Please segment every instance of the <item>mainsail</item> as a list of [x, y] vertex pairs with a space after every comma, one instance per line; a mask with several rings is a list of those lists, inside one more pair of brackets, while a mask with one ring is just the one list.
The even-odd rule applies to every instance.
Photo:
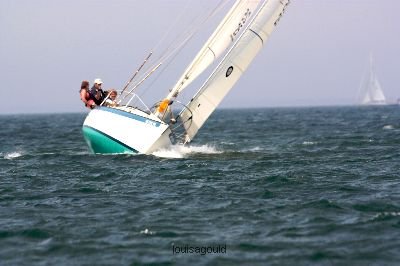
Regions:
[[185, 142], [190, 142], [196, 134], [200, 128], [241, 76], [253, 60], [264, 44], [277, 24], [290, 0], [265, 0], [250, 23], [245, 26], [244, 30], [235, 43], [225, 56], [224, 58], [190, 102], [187, 109], [184, 109], [180, 115], [182, 121], [191, 121], [184, 124], [186, 132]]
[[368, 74], [362, 83], [360, 88], [364, 95], [361, 101], [361, 104], [366, 105], [382, 105], [386, 104], [386, 99], [383, 92], [382, 88], [375, 73], [374, 68], [373, 62], [372, 55], [370, 55], [370, 65]]
[[238, 0], [233, 6], [207, 41], [184, 72], [167, 97], [168, 101], [175, 97], [208, 67], [236, 40], [244, 26], [249, 23], [250, 18], [253, 14], [261, 0]]

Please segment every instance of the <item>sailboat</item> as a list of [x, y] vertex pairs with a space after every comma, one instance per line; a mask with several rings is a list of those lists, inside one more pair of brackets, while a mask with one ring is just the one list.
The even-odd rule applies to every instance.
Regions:
[[[226, 95], [245, 71], [261, 49], [280, 20], [290, 0], [237, 0], [178, 80], [165, 97], [148, 108], [144, 101], [133, 91], [163, 63], [161, 62], [143, 74], [143, 78], [133, 83], [134, 78], [151, 55], [147, 57], [131, 79], [118, 95], [117, 106], [107, 106], [103, 104], [90, 111], [83, 124], [83, 135], [91, 151], [95, 153], [121, 153], [150, 154], [158, 150], [177, 144], [189, 144], [206, 121]], [[188, 103], [184, 104], [180, 100], [181, 93], [211, 65], [216, 66]]]
[[364, 105], [385, 105], [387, 104], [385, 95], [384, 94], [381, 86], [374, 69], [373, 58], [371, 53], [370, 56], [370, 60], [369, 69], [367, 74], [362, 81], [359, 91], [361, 92], [361, 104]]

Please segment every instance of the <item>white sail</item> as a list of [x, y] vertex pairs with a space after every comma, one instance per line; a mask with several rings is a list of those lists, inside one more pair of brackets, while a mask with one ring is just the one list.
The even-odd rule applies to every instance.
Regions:
[[374, 68], [373, 62], [372, 55], [370, 55], [370, 66], [366, 82], [365, 81], [362, 85], [361, 91], [362, 90], [364, 95], [361, 102], [364, 105], [382, 105], [386, 104], [386, 98], [384, 94], [381, 86], [375, 73]]
[[364, 104], [369, 104], [367, 103], [371, 102], [371, 98], [368, 92], [364, 97], [361, 103]]
[[269, 37], [272, 31], [277, 24], [290, 0], [265, 0], [255, 17], [243, 32], [237, 41], [198, 92], [188, 105], [188, 110], [184, 110], [180, 115], [183, 121], [189, 121], [185, 123], [186, 134], [186, 138], [185, 142], [190, 142], [196, 134], [199, 129], [234, 85], [248, 67]]
[[250, 18], [253, 14], [261, 0], [237, 0], [236, 2], [214, 32], [201, 49], [194, 59], [186, 69], [175, 85], [171, 90], [171, 93], [167, 96], [167, 100], [177, 96], [177, 95], [209, 66], [236, 40], [240, 32], [249, 22]]
[[372, 99], [377, 102], [386, 102], [386, 99], [383, 93], [382, 87], [381, 86], [375, 74], [373, 75], [373, 79], [371, 82], [373, 89], [374, 87], [373, 92]]

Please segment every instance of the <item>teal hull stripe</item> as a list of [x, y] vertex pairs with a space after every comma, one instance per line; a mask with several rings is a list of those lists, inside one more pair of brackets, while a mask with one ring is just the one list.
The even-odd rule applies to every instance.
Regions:
[[88, 143], [90, 147], [94, 153], [132, 153], [136, 154], [140, 152], [132, 148], [118, 140], [106, 134], [101, 131], [96, 129], [89, 126], [83, 126], [82, 129], [84, 137]]
[[124, 111], [112, 108], [102, 106], [100, 107], [95, 107], [103, 111], [105, 111], [117, 114], [118, 115], [124, 116], [141, 122], [146, 123], [146, 121], [151, 121], [151, 124], [155, 126], [155, 127], [159, 127], [161, 124], [160, 122], [150, 119], [134, 114]]

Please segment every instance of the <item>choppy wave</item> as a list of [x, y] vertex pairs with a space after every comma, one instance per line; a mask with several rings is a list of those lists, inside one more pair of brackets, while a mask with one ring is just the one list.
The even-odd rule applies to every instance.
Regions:
[[303, 145], [307, 145], [305, 146], [310, 145], [314, 145], [318, 143], [311, 141], [305, 141], [301, 144]]
[[377, 214], [371, 219], [376, 220], [391, 218], [400, 217], [400, 212], [382, 212]]
[[13, 151], [15, 152], [11, 152], [4, 154], [3, 158], [6, 159], [10, 160], [15, 159], [19, 157], [23, 156], [23, 152], [21, 151]]
[[146, 229], [140, 231], [140, 234], [149, 235], [153, 235], [156, 233], [154, 231], [150, 231], [150, 230], [146, 228]]
[[392, 125], [387, 125], [383, 126], [383, 129], [386, 130], [393, 130], [394, 128], [394, 126]]
[[[399, 260], [400, 196], [399, 167], [400, 151], [400, 108], [383, 107], [371, 108], [335, 108], [264, 109], [254, 110], [217, 110], [198, 133], [192, 146], [175, 146], [155, 152], [152, 156], [142, 155], [99, 155], [90, 153], [81, 132], [84, 115], [76, 114], [0, 117], [0, 122], [11, 126], [0, 127], [1, 144], [0, 149], [0, 265], [95, 265], [100, 263], [107, 265], [181, 264], [284, 265], [397, 265]], [[226, 254], [216, 255], [172, 254], [171, 243], [177, 246], [226, 245]]]

